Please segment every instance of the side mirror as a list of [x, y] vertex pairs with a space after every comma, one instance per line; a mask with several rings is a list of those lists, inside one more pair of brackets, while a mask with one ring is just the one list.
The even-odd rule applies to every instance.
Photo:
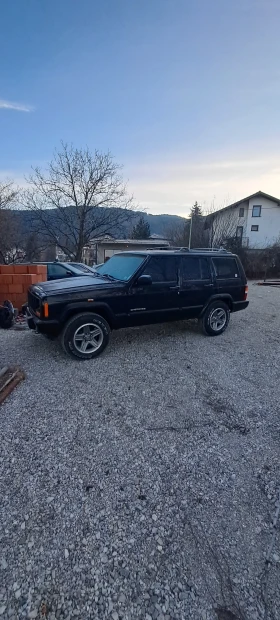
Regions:
[[138, 279], [137, 281], [137, 285], [140, 286], [147, 286], [152, 284], [152, 277], [149, 275], [141, 275]]
[[72, 272], [67, 270], [66, 272], [66, 276], [68, 277], [72, 277], [73, 273], [72, 275]]

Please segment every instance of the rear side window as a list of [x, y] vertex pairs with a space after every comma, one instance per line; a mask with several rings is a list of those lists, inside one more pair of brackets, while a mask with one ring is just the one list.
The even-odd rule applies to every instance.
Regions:
[[49, 264], [48, 267], [48, 275], [51, 277], [57, 278], [61, 278], [66, 277], [67, 273], [67, 269], [59, 265], [55, 264]]
[[183, 282], [190, 280], [210, 279], [211, 277], [210, 267], [207, 258], [199, 257], [193, 257], [190, 256], [186, 257], [181, 257], [181, 266], [182, 276]]
[[236, 260], [233, 258], [213, 258], [212, 260], [213, 262], [217, 279], [231, 279], [239, 277], [239, 272]]
[[152, 282], [155, 283], [171, 282], [177, 283], [177, 261], [176, 257], [170, 256], [161, 257], [152, 257], [149, 262], [146, 266], [143, 272], [143, 275], [150, 275], [152, 278]]

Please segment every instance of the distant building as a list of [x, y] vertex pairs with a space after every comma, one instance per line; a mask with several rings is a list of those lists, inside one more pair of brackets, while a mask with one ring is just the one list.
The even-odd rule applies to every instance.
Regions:
[[159, 241], [160, 239], [161, 243], [163, 241], [168, 241], [170, 240], [165, 237], [162, 237], [161, 235], [154, 233], [150, 235], [149, 239], [153, 239]]
[[255, 193], [211, 214], [207, 219], [207, 227], [209, 235], [209, 245], [214, 247], [220, 245], [227, 239], [235, 237], [240, 240], [241, 245], [244, 247], [262, 249], [274, 244], [280, 237], [280, 199], [276, 198], [261, 191]]
[[99, 239], [93, 239], [83, 250], [83, 260], [86, 264], [90, 265], [102, 263], [112, 256], [116, 253], [124, 251], [135, 251], [139, 250], [167, 248], [170, 246], [169, 241], [165, 239], [156, 238], [150, 238], [145, 240], [127, 239], [115, 239], [109, 235]]
[[65, 262], [69, 261], [69, 256], [66, 255], [63, 251], [62, 249], [57, 246], [56, 247], [56, 255], [55, 259], [59, 261], [60, 262]]

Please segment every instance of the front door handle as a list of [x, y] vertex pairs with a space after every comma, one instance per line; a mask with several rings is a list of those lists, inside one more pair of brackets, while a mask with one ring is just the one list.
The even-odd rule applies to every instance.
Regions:
[[204, 284], [204, 287], [213, 287], [214, 286], [213, 283], [208, 283], [210, 284]]
[[179, 290], [180, 287], [178, 285], [176, 286], [172, 286], [171, 285], [170, 290]]

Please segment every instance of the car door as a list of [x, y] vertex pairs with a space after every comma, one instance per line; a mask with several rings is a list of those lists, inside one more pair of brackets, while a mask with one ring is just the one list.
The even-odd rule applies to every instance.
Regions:
[[213, 293], [215, 289], [212, 276], [210, 261], [208, 257], [183, 255], [180, 260], [180, 307], [184, 318], [193, 318], [198, 316], [209, 298]]
[[180, 314], [179, 303], [178, 259], [178, 257], [173, 255], [158, 255], [154, 256], [150, 256], [149, 260], [139, 275], [147, 275], [151, 276], [152, 281], [150, 285], [141, 286], [137, 285], [137, 281], [132, 285], [129, 292], [128, 301], [129, 306], [128, 311], [131, 324], [145, 324], [178, 319]]
[[234, 256], [226, 256], [212, 257], [212, 261], [216, 277], [216, 281], [217, 293], [228, 294], [232, 297], [233, 301], [239, 301], [243, 299], [244, 291], [244, 283], [239, 268], [238, 263]]

